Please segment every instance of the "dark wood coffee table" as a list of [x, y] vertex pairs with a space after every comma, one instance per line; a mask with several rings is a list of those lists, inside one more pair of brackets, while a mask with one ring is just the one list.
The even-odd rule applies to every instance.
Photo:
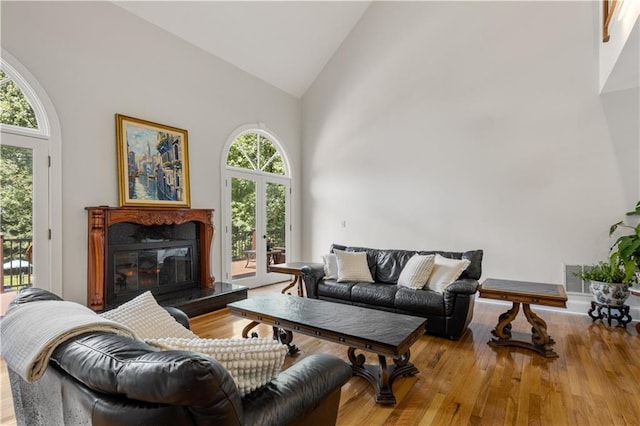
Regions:
[[[557, 353], [550, 347], [556, 342], [547, 334], [547, 323], [531, 310], [530, 304], [542, 305], [566, 308], [567, 295], [562, 285], [558, 285], [530, 282], [495, 279], [487, 279], [478, 288], [480, 297], [508, 301], [512, 301], [512, 308], [506, 312], [500, 315], [497, 326], [491, 333], [496, 337], [487, 343], [493, 347], [514, 346], [533, 350], [548, 358], [557, 358]], [[522, 304], [524, 313], [527, 320], [532, 326], [531, 343], [524, 341], [513, 339], [511, 332], [511, 323], [516, 317], [519, 311], [520, 304]]]
[[[375, 402], [381, 404], [396, 404], [396, 399], [392, 391], [392, 383], [398, 377], [418, 374], [418, 370], [410, 361], [410, 346], [424, 333], [426, 322], [425, 318], [411, 316], [312, 299], [273, 294], [257, 296], [244, 300], [228, 304], [231, 314], [253, 320], [243, 329], [242, 336], [248, 338], [250, 330], [260, 323], [271, 325], [274, 330], [274, 337], [279, 337], [283, 343], [291, 344], [292, 331], [348, 346], [348, 357], [351, 362], [354, 375], [365, 378], [375, 387]], [[358, 349], [375, 353], [378, 357], [378, 365], [365, 364], [365, 354], [355, 354]], [[394, 364], [388, 366], [386, 357], [391, 357]], [[284, 328], [286, 336], [279, 330]]]

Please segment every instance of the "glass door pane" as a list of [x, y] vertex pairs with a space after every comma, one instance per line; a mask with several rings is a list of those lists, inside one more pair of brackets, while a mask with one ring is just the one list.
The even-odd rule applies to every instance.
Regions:
[[257, 270], [256, 262], [258, 246], [257, 247], [258, 237], [256, 234], [256, 181], [251, 179], [231, 177], [231, 246], [232, 254], [231, 276], [232, 280], [248, 278], [255, 278]]
[[286, 185], [280, 183], [266, 182], [266, 221], [267, 251], [269, 264], [285, 263], [287, 254], [286, 247]]
[[3, 145], [0, 148], [0, 231], [2, 242], [2, 271], [0, 275], [2, 279], [2, 288], [0, 292], [10, 292], [33, 285], [33, 265], [34, 261], [33, 228], [33, 149], [26, 147]]

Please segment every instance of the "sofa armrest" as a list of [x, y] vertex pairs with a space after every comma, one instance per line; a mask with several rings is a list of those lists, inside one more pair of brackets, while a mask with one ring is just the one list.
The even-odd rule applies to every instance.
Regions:
[[462, 279], [456, 281], [448, 286], [445, 290], [445, 299], [446, 297], [446, 293], [463, 294], [475, 294], [477, 290], [478, 286], [478, 281], [470, 278]]
[[187, 329], [190, 329], [189, 317], [186, 313], [178, 308], [172, 307], [164, 307], [165, 310], [171, 314], [171, 316], [183, 326]]
[[245, 396], [242, 400], [244, 416], [244, 423], [249, 425], [276, 426], [289, 424], [310, 412], [327, 397], [343, 386], [352, 376], [352, 369], [346, 362], [332, 355], [319, 353], [308, 356], [281, 373], [273, 380], [266, 385]]
[[[463, 278], [465, 279], [460, 279], [449, 285], [445, 290], [443, 294], [446, 315], [450, 317], [456, 309], [456, 304], [460, 304], [469, 305], [470, 300], [476, 292], [479, 284], [477, 280], [469, 278]], [[464, 310], [464, 306], [458, 306], [457, 310]]]
[[306, 265], [301, 268], [301, 272], [303, 281], [305, 286], [307, 297], [318, 299], [317, 292], [318, 285], [324, 276], [324, 266], [319, 264], [317, 265]]

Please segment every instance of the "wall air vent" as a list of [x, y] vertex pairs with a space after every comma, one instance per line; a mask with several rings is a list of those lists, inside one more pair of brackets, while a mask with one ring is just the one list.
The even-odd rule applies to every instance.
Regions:
[[575, 275], [578, 274], [589, 269], [591, 266], [583, 265], [564, 265], [565, 287], [567, 292], [573, 293], [586, 294], [590, 294], [589, 284], [588, 281], [584, 281], [579, 277]]

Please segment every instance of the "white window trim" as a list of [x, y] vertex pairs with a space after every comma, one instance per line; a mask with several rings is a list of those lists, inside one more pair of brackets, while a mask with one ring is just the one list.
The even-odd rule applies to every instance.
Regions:
[[7, 125], [0, 125], [0, 131], [45, 139], [47, 139], [48, 151], [50, 159], [49, 178], [49, 193], [48, 220], [51, 233], [49, 256], [50, 269], [49, 274], [50, 291], [63, 297], [62, 272], [62, 178], [61, 143], [62, 139], [59, 119], [54, 106], [46, 92], [35, 77], [11, 54], [2, 47], [0, 59], [4, 70], [19, 87], [32, 106], [38, 122], [38, 131]]
[[[293, 258], [297, 255], [293, 249], [293, 231], [294, 227], [293, 220], [293, 179], [294, 173], [287, 154], [280, 141], [281, 140], [277, 134], [269, 129], [263, 122], [257, 122], [240, 126], [231, 132], [223, 148], [221, 158], [221, 216], [221, 221], [223, 228], [227, 225], [229, 212], [227, 195], [226, 182], [230, 182], [233, 172], [240, 172], [249, 175], [253, 175], [279, 181], [287, 181], [289, 189], [289, 207], [286, 213], [287, 217], [287, 221], [290, 226], [289, 231], [289, 251], [288, 255]], [[253, 169], [241, 168], [227, 165], [227, 159], [229, 152], [231, 146], [238, 137], [248, 133], [257, 133], [267, 138], [275, 145], [277, 150], [281, 157], [284, 167], [284, 175], [280, 175]], [[222, 269], [221, 274], [228, 273], [227, 257], [224, 252], [229, 248], [228, 235], [223, 231], [221, 242], [222, 249], [220, 254], [220, 258]]]

